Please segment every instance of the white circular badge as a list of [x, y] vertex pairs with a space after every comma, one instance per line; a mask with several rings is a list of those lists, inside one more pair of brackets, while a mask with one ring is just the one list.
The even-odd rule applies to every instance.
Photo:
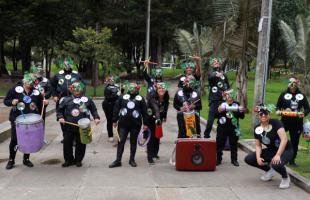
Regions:
[[88, 98], [84, 96], [82, 98], [81, 96], [81, 101], [85, 103], [88, 102]]
[[213, 93], [217, 93], [218, 91], [218, 89], [215, 85], [213, 88], [212, 86], [212, 91]]
[[264, 130], [262, 126], [258, 126], [257, 128], [256, 126], [255, 133], [259, 135], [263, 133]]
[[300, 101], [304, 99], [304, 95], [302, 94], [297, 94], [296, 97], [297, 100]]
[[184, 94], [182, 90], [178, 91], [178, 96], [182, 96], [180, 97], [184, 96]]
[[23, 87], [19, 86], [18, 85], [15, 89], [16, 92], [18, 93], [22, 93], [24, 91]]
[[139, 95], [138, 95], [134, 98], [138, 101], [141, 101], [142, 99], [143, 98]]
[[221, 124], [225, 124], [226, 122], [226, 118], [225, 117], [221, 117], [219, 120], [220, 125]]
[[48, 79], [44, 77], [42, 81], [42, 82], [46, 82], [44, 83], [48, 82]]
[[217, 85], [220, 89], [221, 88], [223, 87], [223, 83], [222, 82], [218, 82]]
[[123, 98], [124, 100], [128, 100], [130, 97], [130, 95], [128, 94], [124, 95]]
[[65, 79], [70, 80], [71, 79], [71, 75], [67, 74], [65, 77]]
[[73, 109], [71, 112], [72, 116], [75, 117], [79, 116], [80, 112], [78, 109]]
[[74, 100], [73, 98], [73, 102], [76, 104], [80, 104], [81, 100], [79, 98], [75, 98]]
[[64, 74], [64, 70], [60, 70], [59, 73], [60, 74]]
[[186, 78], [184, 76], [179, 79], [183, 82], [184, 82]]
[[134, 118], [138, 118], [140, 115], [138, 111], [134, 110], [132, 114], [132, 115]]
[[127, 104], [127, 108], [132, 109], [135, 107], [135, 103], [131, 101], [130, 100]]
[[121, 115], [124, 116], [127, 114], [127, 109], [126, 108], [122, 108], [120, 112]]
[[38, 90], [33, 90], [33, 95], [38, 96], [40, 93]]
[[292, 94], [286, 93], [284, 96], [285, 101], [286, 100], [290, 100], [292, 98]]
[[192, 98], [196, 98], [198, 96], [197, 92], [194, 91], [191, 96]]

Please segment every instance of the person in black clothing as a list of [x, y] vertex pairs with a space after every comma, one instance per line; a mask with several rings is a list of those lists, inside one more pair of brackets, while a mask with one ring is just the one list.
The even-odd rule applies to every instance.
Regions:
[[149, 68], [149, 64], [151, 63], [153, 63], [148, 60], [144, 61], [144, 67], [143, 74], [144, 78], [147, 83], [147, 94], [154, 93], [155, 93], [155, 89], [156, 83], [164, 81], [163, 80], [162, 73], [162, 69], [160, 67], [156, 67], [151, 69], [151, 77], [147, 72], [147, 68]]
[[[285, 166], [293, 157], [293, 150], [291, 145], [287, 137], [281, 121], [274, 119], [270, 119], [270, 113], [273, 108], [269, 105], [267, 106], [262, 104], [256, 107], [255, 111], [259, 114], [259, 122], [261, 123], [254, 128], [254, 134], [256, 146], [256, 152], [249, 153], [245, 158], [245, 162], [249, 165], [256, 167], [265, 171], [266, 172], [260, 179], [263, 181], [268, 181], [272, 179], [276, 172], [277, 172], [282, 176], [282, 180], [278, 188], [285, 189], [290, 186], [290, 180], [286, 170]], [[262, 144], [264, 144], [267, 148], [262, 149]]]
[[[195, 60], [196, 64], [190, 63], [185, 63], [185, 69], [184, 74], [180, 77], [178, 85], [178, 88], [183, 88], [184, 84], [184, 79], [185, 81], [186, 77], [191, 75], [195, 77], [196, 81], [200, 81], [201, 74], [200, 71], [201, 65], [200, 67], [200, 62], [201, 58], [197, 56], [195, 56], [191, 57]], [[197, 84], [194, 89], [198, 90], [198, 89], [200, 85], [198, 84]]]
[[[38, 90], [33, 87], [34, 82], [35, 78], [33, 74], [26, 73], [23, 78], [22, 82], [19, 82], [9, 90], [4, 100], [4, 104], [7, 106], [12, 107], [9, 119], [11, 123], [11, 139], [9, 147], [10, 153], [9, 160], [6, 166], [8, 170], [13, 168], [15, 164], [16, 148], [17, 144], [16, 127], [15, 122], [16, 118], [22, 114], [32, 113], [41, 114], [42, 104], [48, 105], [48, 101], [43, 99]], [[24, 154], [23, 159], [23, 164], [29, 167], [33, 167], [33, 163], [29, 160], [30, 154]]]
[[[57, 110], [57, 118], [59, 122], [63, 124], [64, 129], [64, 133], [63, 152], [65, 161], [62, 165], [62, 167], [68, 167], [75, 164], [78, 168], [82, 166], [82, 161], [84, 157], [86, 148], [86, 144], [82, 144], [80, 138], [79, 127], [69, 124], [64, 123], [68, 122], [77, 124], [79, 119], [86, 118], [90, 119], [90, 112], [94, 119], [96, 125], [99, 124], [100, 120], [95, 103], [88, 97], [83, 95], [84, 87], [85, 87], [83, 83], [77, 81], [72, 84], [72, 90], [73, 94], [69, 96], [65, 97], [60, 100], [58, 109]], [[74, 139], [76, 143], [75, 156], [73, 156], [73, 143]]]
[[240, 166], [237, 160], [237, 144], [239, 137], [240, 133], [239, 126], [239, 119], [244, 119], [244, 109], [238, 102], [234, 100], [236, 97], [236, 93], [232, 88], [231, 90], [225, 91], [223, 95], [225, 101], [218, 107], [218, 111], [216, 114], [216, 118], [218, 118], [217, 135], [216, 140], [217, 146], [216, 144], [217, 150], [217, 165], [220, 165], [222, 161], [223, 150], [227, 139], [228, 136], [230, 145], [231, 155], [231, 163], [236, 166]]
[[156, 137], [155, 133], [156, 129], [156, 125], [160, 125], [161, 126], [163, 122], [166, 122], [168, 109], [169, 105], [169, 94], [167, 90], [167, 84], [163, 82], [158, 82], [156, 85], [156, 92], [151, 94], [148, 94], [147, 98], [148, 126], [151, 131], [151, 137], [149, 142], [147, 145], [147, 155], [149, 164], [154, 164], [154, 162], [153, 158], [159, 158], [158, 154], [159, 150], [160, 138]]
[[230, 87], [229, 82], [227, 77], [224, 73], [220, 68], [220, 66], [222, 62], [220, 58], [211, 58], [210, 60], [210, 64], [213, 68], [213, 71], [209, 73], [208, 77], [209, 87], [209, 99], [208, 97], [209, 103], [209, 110], [207, 123], [206, 128], [204, 132], [204, 137], [206, 138], [210, 138], [210, 132], [211, 132], [214, 120], [215, 114], [217, 111], [218, 107], [223, 100], [222, 92], [225, 91], [229, 90]]
[[125, 143], [129, 132], [130, 132], [130, 158], [129, 163], [132, 167], [136, 167], [137, 165], [135, 161], [135, 156], [137, 145], [137, 138], [142, 125], [143, 123], [143, 130], [145, 131], [148, 129], [147, 124], [148, 124], [147, 119], [147, 112], [146, 103], [143, 97], [139, 95], [140, 86], [135, 83], [130, 83], [128, 87], [128, 92], [124, 95], [118, 99], [114, 107], [113, 116], [113, 126], [118, 127], [118, 131], [120, 139], [117, 148], [117, 154], [116, 159], [113, 163], [108, 166], [111, 168], [122, 166], [121, 161]]
[[192, 111], [196, 113], [195, 114], [196, 129], [191, 132], [197, 134], [199, 138], [200, 136], [201, 131], [200, 128], [199, 112], [202, 108], [202, 106], [199, 92], [194, 90], [195, 86], [197, 83], [194, 77], [192, 76], [187, 76], [185, 80], [184, 81], [184, 87], [178, 90], [175, 95], [173, 104], [174, 108], [178, 111], [177, 115], [177, 119], [179, 130], [178, 138], [184, 138], [188, 137], [186, 134], [186, 126], [184, 120], [184, 113], [187, 113]]
[[[277, 110], [277, 114], [282, 115], [281, 121], [284, 125], [286, 131], [289, 131], [291, 142], [293, 147], [294, 153], [293, 159], [291, 160], [290, 164], [296, 167], [297, 165], [295, 161], [297, 155], [300, 136], [303, 130], [303, 118], [308, 115], [310, 111], [309, 104], [306, 95], [301, 92], [298, 87], [299, 83], [299, 80], [295, 78], [290, 78], [287, 90], [281, 93], [278, 99], [277, 106], [276, 104]], [[289, 111], [298, 113], [294, 117], [288, 116], [284, 116], [281, 111]]]
[[119, 97], [120, 95], [120, 90], [119, 86], [115, 84], [115, 77], [111, 76], [113, 75], [108, 75], [106, 78], [105, 82], [106, 84], [104, 91], [104, 100], [102, 103], [102, 107], [106, 116], [107, 122], [107, 129], [109, 140], [109, 142], [114, 142], [113, 133], [113, 110], [115, 103]]

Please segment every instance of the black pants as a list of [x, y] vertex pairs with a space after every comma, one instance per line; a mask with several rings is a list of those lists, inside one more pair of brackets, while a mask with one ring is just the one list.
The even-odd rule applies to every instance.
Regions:
[[[270, 168], [271, 167], [280, 174], [281, 174], [282, 178], [286, 178], [288, 177], [285, 165], [286, 164], [292, 159], [293, 155], [293, 151], [290, 145], [289, 147], [287, 147], [281, 156], [281, 163], [276, 165], [275, 164], [259, 166], [257, 162], [256, 156], [256, 152], [249, 153], [245, 158], [245, 162], [249, 165], [256, 167], [265, 171], [268, 171]], [[266, 161], [264, 162], [271, 162], [272, 158], [275, 156], [276, 152], [275, 150], [270, 150], [266, 148], [262, 150], [261, 157], [262, 158]]]
[[[178, 138], [184, 138], [188, 137], [186, 135], [186, 128], [184, 118], [184, 114], [182, 112], [178, 112], [177, 115], [178, 128], [179, 128]], [[196, 133], [199, 137], [201, 133], [200, 121], [200, 118], [198, 113], [195, 113], [196, 130]]]
[[216, 142], [217, 152], [217, 159], [218, 161], [222, 161], [223, 150], [225, 146], [228, 137], [229, 141], [231, 154], [231, 161], [237, 161], [237, 143], [239, 138], [240, 137], [236, 136], [235, 130], [232, 128], [223, 128], [219, 126], [218, 125], [217, 132]]
[[[81, 143], [80, 136], [78, 131], [69, 131], [66, 129], [64, 133], [63, 151], [64, 157], [65, 162], [71, 162], [75, 161], [78, 162], [82, 162], [83, 159], [85, 155], [86, 145]], [[73, 156], [73, 142], [75, 138], [76, 143], [75, 148], [75, 156]]]
[[117, 151], [117, 156], [116, 160], [120, 162], [121, 162], [123, 152], [127, 137], [128, 137], [128, 133], [130, 132], [130, 160], [135, 160], [135, 156], [137, 147], [137, 137], [139, 133], [140, 129], [140, 127], [119, 127], [118, 133], [119, 133], [120, 140], [118, 144]]
[[113, 116], [113, 112], [114, 102], [103, 101], [102, 106], [103, 109], [106, 116], [107, 122], [107, 127], [108, 137], [113, 137], [113, 122], [112, 120]]
[[156, 128], [155, 119], [149, 119], [149, 128], [151, 131], [151, 137], [149, 143], [147, 145], [147, 153], [148, 159], [153, 158], [157, 156], [158, 156], [159, 149], [160, 139], [156, 138], [155, 136], [155, 132]]
[[206, 128], [204, 133], [204, 137], [206, 138], [210, 138], [210, 133], [212, 129], [213, 124], [215, 117], [215, 115], [217, 111], [220, 104], [220, 101], [210, 101], [209, 104], [209, 110], [207, 123]]
[[291, 128], [289, 129], [288, 129], [290, 137], [291, 145], [292, 143], [293, 152], [293, 156], [292, 160], [294, 163], [297, 155], [298, 149], [298, 148], [301, 132], [301, 131], [295, 128]]
[[[11, 122], [11, 140], [9, 146], [10, 155], [9, 158], [11, 160], [15, 160], [17, 148], [16, 149], [17, 145], [17, 141], [16, 130], [16, 126], [14, 122]], [[31, 154], [24, 154], [23, 159], [25, 160], [29, 159], [30, 155]]]

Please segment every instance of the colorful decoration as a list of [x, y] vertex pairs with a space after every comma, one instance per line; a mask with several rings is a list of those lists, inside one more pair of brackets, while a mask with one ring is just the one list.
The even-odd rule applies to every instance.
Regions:
[[220, 67], [223, 62], [222, 58], [220, 57], [211, 57], [209, 61], [210, 66], [215, 67]]
[[227, 96], [229, 96], [233, 99], [236, 99], [237, 95], [236, 91], [235, 91], [232, 89], [225, 91], [223, 93], [224, 100], [227, 100]]
[[82, 82], [77, 82], [79, 81], [75, 82], [72, 84], [72, 85], [71, 89], [76, 92], [82, 92], [84, 90], [85, 86]]
[[293, 87], [295, 84], [296, 87], [300, 86], [300, 81], [298, 79], [294, 78], [290, 78], [289, 81], [288, 85], [289, 87]]
[[260, 104], [260, 105], [255, 107], [254, 110], [254, 112], [260, 113], [258, 112], [266, 111], [270, 113], [274, 111], [273, 110], [277, 107], [273, 104], [269, 104], [265, 105], [266, 104]]

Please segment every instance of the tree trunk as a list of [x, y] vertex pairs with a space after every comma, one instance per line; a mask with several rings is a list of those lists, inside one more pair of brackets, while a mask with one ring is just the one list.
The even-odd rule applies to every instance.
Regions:
[[26, 38], [20, 38], [20, 46], [21, 52], [22, 68], [22, 72], [28, 71], [29, 73], [31, 62], [31, 46], [29, 42], [28, 42]]
[[6, 68], [6, 66], [4, 54], [4, 39], [3, 35], [0, 35], [0, 77], [3, 74], [8, 74], [8, 72]]
[[13, 43], [12, 56], [13, 70], [16, 71], [17, 71], [17, 66], [16, 51], [16, 41], [17, 39], [15, 35]]
[[158, 66], [161, 66], [162, 62], [162, 41], [160, 33], [159, 33], [157, 37], [157, 60]]
[[248, 104], [247, 106], [247, 75], [248, 63], [245, 59], [241, 59], [243, 60], [240, 60], [240, 67], [237, 74], [237, 88], [238, 92], [237, 99], [239, 101], [240, 105], [244, 106], [244, 108], [247, 108]]

